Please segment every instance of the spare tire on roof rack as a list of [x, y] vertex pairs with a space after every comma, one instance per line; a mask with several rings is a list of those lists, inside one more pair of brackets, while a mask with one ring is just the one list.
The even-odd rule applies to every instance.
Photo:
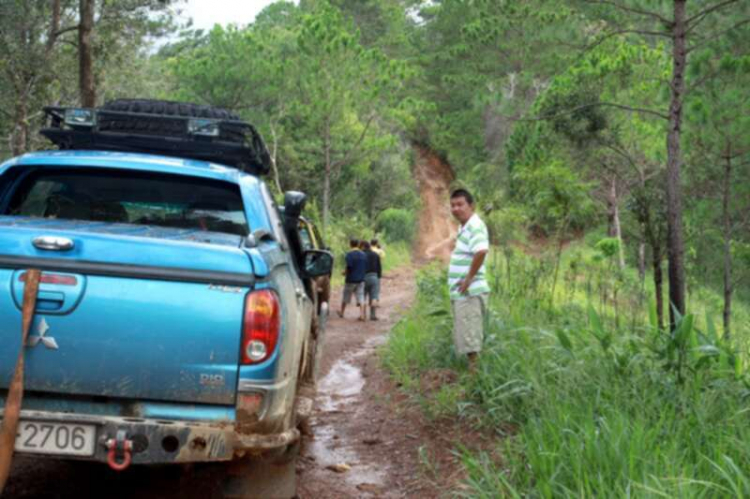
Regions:
[[232, 166], [244, 171], [260, 175], [270, 172], [270, 155], [258, 131], [251, 125], [243, 121], [237, 114], [222, 108], [198, 104], [146, 99], [118, 99], [107, 103], [99, 108], [88, 110], [59, 107], [48, 107], [44, 109], [49, 119], [49, 125], [40, 132], [62, 149], [87, 149], [149, 153], [210, 161]]

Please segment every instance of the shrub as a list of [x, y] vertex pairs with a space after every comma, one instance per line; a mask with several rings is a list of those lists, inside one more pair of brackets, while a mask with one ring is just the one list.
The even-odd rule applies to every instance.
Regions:
[[600, 240], [596, 243], [595, 248], [601, 253], [603, 257], [607, 258], [611, 258], [615, 256], [619, 250], [620, 246], [620, 242], [618, 238], [608, 237]]
[[397, 242], [401, 241], [409, 243], [413, 241], [415, 230], [415, 218], [414, 213], [403, 209], [393, 208], [389, 208], [381, 212], [377, 219], [377, 231], [384, 234], [386, 238], [389, 242]]

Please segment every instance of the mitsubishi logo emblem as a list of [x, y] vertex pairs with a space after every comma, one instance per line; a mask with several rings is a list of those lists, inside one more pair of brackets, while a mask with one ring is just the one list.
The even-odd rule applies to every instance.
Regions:
[[56, 350], [59, 348], [54, 338], [45, 336], [47, 332], [50, 329], [44, 317], [36, 328], [38, 335], [30, 335], [27, 340], [27, 346], [34, 347], [40, 342], [47, 348]]

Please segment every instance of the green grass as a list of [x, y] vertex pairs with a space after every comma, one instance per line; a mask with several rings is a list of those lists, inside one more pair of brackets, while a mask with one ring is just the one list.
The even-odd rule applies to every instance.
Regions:
[[[383, 363], [431, 417], [449, 416], [484, 430], [496, 442], [496, 452], [487, 455], [462, 449], [462, 461], [468, 473], [469, 497], [750, 497], [750, 383], [740, 359], [746, 357], [748, 328], [742, 325], [748, 311], [746, 304], [736, 303], [734, 343], [727, 345], [716, 331], [720, 316], [710, 290], [691, 290], [691, 316], [685, 318], [680, 337], [656, 329], [649, 317], [650, 290], [642, 296], [635, 271], [617, 272], [609, 262], [583, 246], [565, 252], [554, 297], [550, 294], [553, 260], [514, 254], [509, 275], [502, 255], [490, 255], [493, 288], [486, 340], [477, 375], [466, 374], [463, 360], [453, 355], [449, 306], [442, 270], [433, 268], [420, 273], [418, 299], [409, 316], [396, 326], [383, 353]], [[451, 369], [461, 373], [456, 383], [429, 394], [420, 394], [420, 378], [432, 369]]]

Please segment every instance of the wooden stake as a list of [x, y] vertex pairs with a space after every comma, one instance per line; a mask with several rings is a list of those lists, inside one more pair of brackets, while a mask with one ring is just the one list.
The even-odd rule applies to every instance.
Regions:
[[26, 278], [24, 290], [22, 310], [22, 336], [16, 365], [6, 401], [4, 413], [0, 430], [0, 495], [1, 495], [10, 472], [18, 424], [23, 396], [24, 360], [24, 352], [27, 339], [33, 320], [41, 274], [41, 270], [31, 269], [26, 272]]

